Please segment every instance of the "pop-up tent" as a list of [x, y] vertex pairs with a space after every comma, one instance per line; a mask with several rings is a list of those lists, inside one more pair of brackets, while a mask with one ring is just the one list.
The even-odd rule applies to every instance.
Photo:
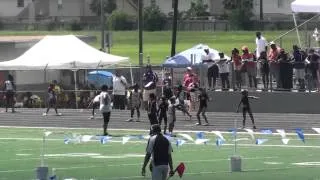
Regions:
[[295, 15], [295, 13], [316, 13], [320, 14], [320, 1], [318, 0], [295, 0], [295, 1], [291, 3], [291, 7], [293, 14], [293, 18], [295, 26], [296, 32], [297, 32], [297, 36], [300, 47], [301, 47], [301, 42], [298, 27], [299, 27], [311, 20], [320, 15], [317, 15], [307, 21], [303, 23], [298, 26], [297, 23]]
[[89, 84], [93, 84], [96, 87], [101, 87], [103, 85], [108, 85], [106, 86], [111, 87], [113, 82], [113, 74], [111, 72], [107, 71], [99, 70], [95, 70], [97, 71], [92, 71], [88, 73], [88, 82]]
[[80, 69], [96, 69], [98, 68], [121, 63], [122, 62], [128, 61], [128, 57], [122, 57], [104, 53], [92, 47], [84, 42], [73, 35], [67, 35], [63, 36], [46, 36], [40, 41], [19, 57], [13, 60], [9, 61], [0, 62], [0, 70], [33, 70], [56, 69], [71, 69], [75, 70]]
[[[163, 62], [163, 67], [170, 68], [182, 68], [194, 65], [197, 65], [202, 63], [201, 57], [204, 55], [205, 55], [204, 49], [206, 49], [208, 48], [210, 53], [212, 53], [213, 57], [214, 60], [219, 59], [219, 51], [216, 50], [208, 47], [208, 46], [203, 44], [199, 44], [195, 46], [180, 53], [176, 54], [176, 55], [165, 60], [164, 64]], [[224, 56], [228, 59], [230, 58], [228, 56]]]

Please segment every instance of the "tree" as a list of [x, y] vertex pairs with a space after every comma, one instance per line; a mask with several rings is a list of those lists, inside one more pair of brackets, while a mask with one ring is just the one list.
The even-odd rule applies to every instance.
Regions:
[[163, 30], [165, 26], [167, 17], [166, 16], [156, 4], [152, 4], [151, 6], [145, 8], [144, 11], [144, 29], [145, 29], [149, 31], [156, 31]]
[[205, 17], [207, 20], [207, 16], [210, 16], [210, 13], [207, 11], [209, 6], [202, 1], [204, 0], [195, 0], [197, 1], [192, 1], [190, 5], [190, 8], [186, 13], [187, 18], [201, 17]]
[[224, 0], [223, 2], [225, 10], [227, 10], [227, 14], [229, 18], [229, 20], [231, 24], [234, 28], [239, 29], [250, 30], [252, 27], [252, 22], [251, 18], [253, 15], [253, 11], [252, 13], [253, 7], [253, 0]]
[[104, 1], [104, 12], [109, 13], [107, 14], [111, 14], [117, 7], [116, 0], [92, 0], [90, 4], [90, 10], [98, 16], [102, 15], [101, 14], [101, 1]]

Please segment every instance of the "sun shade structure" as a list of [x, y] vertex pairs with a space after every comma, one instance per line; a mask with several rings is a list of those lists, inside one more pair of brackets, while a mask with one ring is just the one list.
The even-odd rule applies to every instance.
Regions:
[[320, 13], [320, 1], [318, 0], [295, 0], [295, 1], [291, 3], [291, 8], [293, 12], [298, 13]]
[[96, 69], [123, 63], [127, 63], [129, 59], [128, 57], [117, 56], [105, 53], [98, 50], [87, 44], [73, 35], [66, 35], [62, 36], [46, 36], [36, 44], [19, 57], [13, 60], [2, 62], [0, 62], [0, 70], [34, 70], [55, 69], [59, 70], [66, 69], [74, 70], [83, 69]]
[[[205, 54], [204, 49], [209, 49], [209, 53], [213, 53], [213, 60], [215, 60], [220, 59], [219, 55], [219, 51], [215, 50], [216, 49], [209, 48], [209, 46], [203, 44], [199, 44], [191, 48], [181, 52], [172, 57], [168, 58], [163, 64], [163, 67], [172, 68], [182, 68], [194, 65], [200, 64], [202, 63], [201, 56]], [[231, 59], [227, 56], [225, 56], [226, 59]]]

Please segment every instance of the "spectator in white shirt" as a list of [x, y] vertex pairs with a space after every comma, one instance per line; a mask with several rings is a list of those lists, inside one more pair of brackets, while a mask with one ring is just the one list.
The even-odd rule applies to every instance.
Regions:
[[114, 109], [118, 109], [123, 110], [125, 109], [125, 104], [126, 98], [125, 93], [126, 95], [126, 90], [127, 82], [125, 77], [121, 75], [119, 70], [116, 70], [116, 73], [114, 77], [113, 78], [113, 93], [114, 99], [113, 103]]
[[207, 69], [207, 77], [209, 89], [215, 89], [216, 81], [216, 80], [219, 75], [219, 70], [217, 65], [214, 60], [216, 58], [213, 53], [210, 53], [209, 48], [205, 48], [204, 50], [205, 54], [202, 57], [202, 63], [206, 64], [207, 66], [206, 71]]
[[218, 63], [216, 64], [218, 64], [220, 76], [222, 84], [222, 90], [228, 90], [230, 89], [229, 74], [230, 71], [229, 66], [229, 61], [224, 57], [224, 53], [219, 53], [220, 58]]
[[260, 56], [261, 52], [267, 52], [267, 48], [268, 44], [267, 40], [261, 35], [261, 32], [256, 32], [256, 41], [255, 39], [256, 45], [256, 58], [258, 59]]

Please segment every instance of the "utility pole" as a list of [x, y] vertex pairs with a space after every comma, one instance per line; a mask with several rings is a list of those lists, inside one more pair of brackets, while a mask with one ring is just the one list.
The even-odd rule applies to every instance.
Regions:
[[143, 65], [143, 0], [139, 0], [138, 9], [139, 13], [138, 11], [138, 23], [139, 39], [139, 66], [142, 67]]
[[260, 0], [260, 20], [263, 20], [264, 19], [263, 14], [263, 0]]
[[178, 0], [171, 0], [173, 1], [172, 3], [174, 11], [172, 26], [172, 38], [171, 53], [171, 57], [175, 55], [176, 53], [176, 42], [177, 30], [178, 14]]
[[101, 50], [103, 50], [104, 52], [105, 48], [105, 22], [104, 7], [104, 0], [100, 0], [100, 6], [101, 10], [100, 8], [101, 22]]

